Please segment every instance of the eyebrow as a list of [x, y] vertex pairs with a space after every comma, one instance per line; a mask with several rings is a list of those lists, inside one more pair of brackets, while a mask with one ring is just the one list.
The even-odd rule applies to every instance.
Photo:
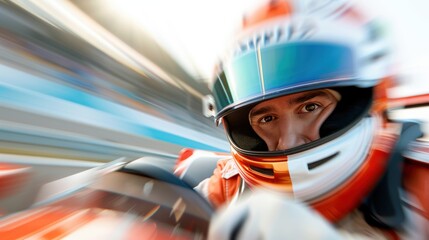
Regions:
[[302, 103], [311, 99], [319, 96], [327, 98], [329, 98], [329, 94], [324, 91], [311, 91], [313, 92], [304, 93], [301, 95], [297, 97], [293, 98], [289, 100], [289, 104], [293, 104]]
[[272, 107], [268, 106], [264, 107], [263, 107], [254, 111], [251, 111], [249, 115], [250, 118], [254, 117], [258, 115], [264, 114], [271, 111], [272, 109]]
[[[288, 101], [290, 105], [302, 103], [311, 99], [319, 96], [329, 98], [329, 94], [324, 91], [311, 91], [313, 92], [303, 93], [296, 97], [291, 99]], [[263, 107], [254, 111], [251, 111], [249, 115], [250, 118], [254, 117], [258, 115], [264, 114], [271, 111], [273, 108], [269, 106], [264, 106], [266, 107]]]

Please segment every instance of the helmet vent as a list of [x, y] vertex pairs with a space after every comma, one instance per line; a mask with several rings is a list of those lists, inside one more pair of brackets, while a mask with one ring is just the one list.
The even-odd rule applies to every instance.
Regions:
[[269, 169], [261, 168], [254, 166], [250, 165], [249, 167], [253, 170], [257, 172], [265, 175], [274, 176], [274, 173], [273, 169]]
[[374, 53], [370, 55], [363, 59], [363, 64], [373, 64], [373, 63], [381, 60], [386, 57], [387, 57], [388, 53], [385, 51], [381, 51]]
[[306, 164], [308, 165], [308, 169], [311, 170], [324, 164], [335, 157], [340, 153], [338, 152], [335, 153], [329, 156], [314, 162]]

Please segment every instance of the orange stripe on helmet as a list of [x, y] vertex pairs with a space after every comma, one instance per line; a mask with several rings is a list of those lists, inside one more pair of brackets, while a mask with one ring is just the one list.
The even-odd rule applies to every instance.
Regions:
[[277, 190], [282, 192], [291, 193], [292, 191], [292, 182], [289, 171], [289, 168], [287, 164], [287, 156], [265, 158], [266, 161], [262, 161], [254, 159], [249, 156], [245, 156], [238, 153], [234, 150], [232, 150], [233, 157], [237, 163], [238, 170], [243, 174], [240, 174], [251, 187], [262, 186]]
[[290, 15], [292, 11], [292, 7], [288, 1], [280, 0], [272, 0], [266, 5], [260, 8], [256, 11], [251, 14], [247, 15], [243, 17], [243, 28], [248, 28], [256, 25], [267, 20], [275, 18], [275, 17], [284, 16]]

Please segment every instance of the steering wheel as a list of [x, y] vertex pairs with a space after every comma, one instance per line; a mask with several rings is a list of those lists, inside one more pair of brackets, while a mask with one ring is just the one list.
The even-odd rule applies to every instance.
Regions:
[[152, 163], [164, 160], [154, 157], [144, 157], [139, 159], [138, 159], [131, 162], [122, 167], [119, 171], [120, 172], [141, 176], [151, 179], [156, 180], [155, 186], [162, 187], [161, 185], [165, 186], [165, 182], [169, 187], [165, 188], [166, 193], [165, 194], [166, 198], [174, 194], [174, 198], [181, 198], [186, 203], [187, 209], [193, 208], [192, 212], [197, 212], [199, 216], [203, 216], [205, 220], [209, 221], [214, 211], [212, 207], [207, 200], [198, 193], [187, 183], [182, 180], [172, 173]]

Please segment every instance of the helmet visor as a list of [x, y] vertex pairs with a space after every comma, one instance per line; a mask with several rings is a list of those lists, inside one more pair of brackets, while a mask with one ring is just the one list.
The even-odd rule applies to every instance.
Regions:
[[320, 88], [332, 86], [341, 86], [341, 83], [356, 78], [356, 66], [354, 52], [352, 48], [344, 45], [322, 42], [291, 42], [284, 44], [271, 45], [266, 47], [262, 47], [250, 52], [242, 54], [236, 57], [224, 66], [224, 70], [215, 82], [213, 88], [213, 92], [218, 112], [217, 119], [223, 116], [226, 111], [239, 104], [251, 101], [252, 102], [277, 96], [281, 94], [288, 94], [309, 89], [315, 84]]

